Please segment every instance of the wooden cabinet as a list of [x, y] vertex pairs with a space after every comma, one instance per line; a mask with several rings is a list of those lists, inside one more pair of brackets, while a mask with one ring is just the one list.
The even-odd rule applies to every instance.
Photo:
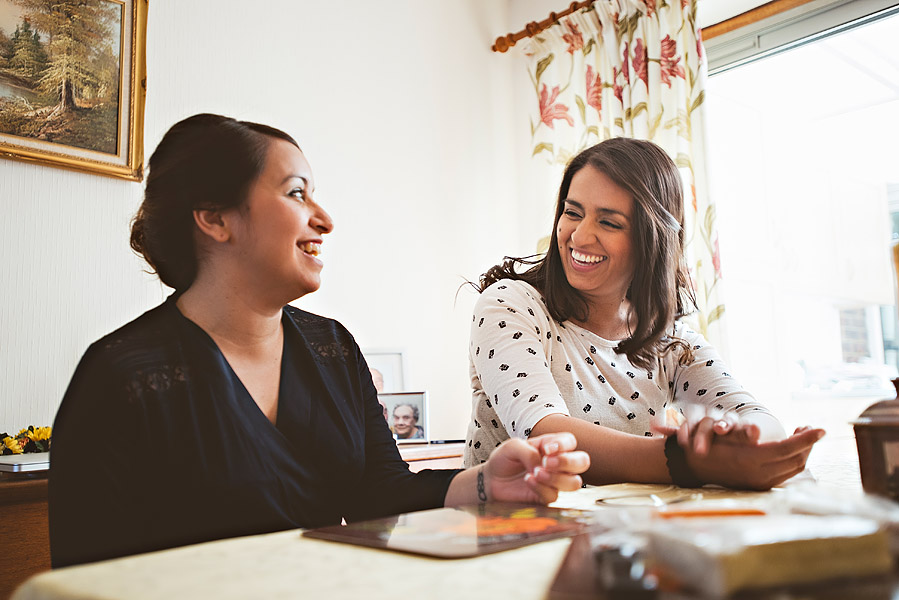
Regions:
[[0, 540], [2, 540], [4, 558], [0, 562], [0, 600], [6, 600], [20, 583], [32, 575], [50, 568], [50, 553], [48, 524], [47, 477], [28, 477], [0, 475]]

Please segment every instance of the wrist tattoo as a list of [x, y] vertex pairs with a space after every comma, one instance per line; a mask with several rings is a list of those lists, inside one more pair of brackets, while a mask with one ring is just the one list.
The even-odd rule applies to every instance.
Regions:
[[485, 488], [483, 471], [483, 467], [479, 467], [477, 475], [477, 489], [478, 499], [481, 504], [487, 502], [487, 496]]

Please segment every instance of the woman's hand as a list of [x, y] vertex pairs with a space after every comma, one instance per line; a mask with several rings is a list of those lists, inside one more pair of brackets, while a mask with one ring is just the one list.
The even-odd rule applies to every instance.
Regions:
[[565, 432], [534, 436], [526, 441], [519, 439], [509, 439], [498, 446], [483, 464], [464, 470], [451, 480], [445, 499], [445, 507], [488, 502], [509, 502], [547, 504], [556, 500], [559, 491], [575, 491], [583, 485], [581, 475], [590, 467], [590, 457], [585, 451], [575, 451], [578, 442], [573, 434]]
[[548, 504], [556, 499], [559, 491], [571, 491], [579, 489], [582, 485], [580, 474], [589, 469], [590, 459], [586, 452], [575, 451], [577, 442], [573, 434], [567, 433], [557, 433], [533, 437], [526, 441], [515, 439], [507, 440], [494, 450], [487, 462], [479, 467], [483, 470], [486, 501], [500, 501]]
[[691, 447], [696, 454], [702, 456], [707, 455], [712, 444], [716, 437], [728, 437], [728, 442], [758, 445], [761, 431], [756, 424], [743, 422], [735, 413], [730, 412], [722, 415], [706, 415], [692, 422], [689, 418], [677, 431], [678, 443], [684, 448]]
[[701, 481], [739, 489], [767, 490], [802, 472], [813, 445], [825, 435], [824, 429], [801, 427], [796, 429], [793, 435], [782, 440], [750, 444], [737, 433], [715, 438], [704, 452], [700, 453], [690, 446], [683, 446], [688, 464]]
[[699, 456], [707, 455], [712, 444], [716, 438], [726, 438], [729, 443], [756, 445], [761, 441], [776, 441], [787, 437], [779, 423], [768, 414], [757, 418], [767, 418], [767, 430], [764, 434], [758, 422], [747, 418], [742, 418], [734, 412], [709, 411], [705, 406], [691, 405], [684, 412], [684, 421], [679, 427], [663, 426], [655, 429], [666, 436], [677, 435], [679, 445], [684, 449], [691, 448]]

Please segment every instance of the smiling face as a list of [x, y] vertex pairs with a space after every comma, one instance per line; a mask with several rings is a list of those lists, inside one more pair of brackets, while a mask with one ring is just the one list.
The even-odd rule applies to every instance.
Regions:
[[334, 228], [329, 215], [313, 201], [314, 182], [310, 166], [301, 151], [291, 143], [280, 139], [272, 139], [268, 148], [264, 168], [249, 190], [246, 202], [242, 206], [228, 211], [227, 218], [233, 223], [231, 243], [232, 254], [240, 274], [241, 285], [247, 286], [269, 296], [280, 305], [317, 290], [320, 286], [323, 263], [319, 256], [324, 235]]
[[415, 417], [413, 408], [408, 405], [400, 405], [395, 407], [393, 414], [394, 418], [394, 431], [398, 438], [410, 438], [416, 431], [417, 420]]
[[558, 246], [564, 271], [569, 284], [584, 295], [588, 302], [620, 303], [625, 297], [634, 274], [634, 258], [632, 236], [634, 202], [630, 195], [599, 170], [587, 164], [573, 175], [557, 228]]

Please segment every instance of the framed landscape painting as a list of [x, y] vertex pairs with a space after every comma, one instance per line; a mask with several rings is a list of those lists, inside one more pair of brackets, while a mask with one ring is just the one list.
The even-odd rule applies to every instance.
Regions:
[[145, 65], [147, 0], [0, 0], [0, 156], [138, 181], [143, 177], [143, 128], [146, 85]]

